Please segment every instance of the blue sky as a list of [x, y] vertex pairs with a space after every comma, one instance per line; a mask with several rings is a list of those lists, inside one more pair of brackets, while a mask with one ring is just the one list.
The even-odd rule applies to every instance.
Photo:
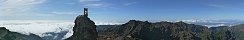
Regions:
[[192, 19], [239, 19], [243, 20], [244, 10], [244, 0], [0, 0], [0, 20], [74, 20], [76, 16], [83, 14], [83, 8], [85, 7], [89, 8], [89, 16], [92, 20], [99, 21], [110, 21], [114, 20], [119, 21], [127, 21], [132, 19], [141, 20], [173, 20]]

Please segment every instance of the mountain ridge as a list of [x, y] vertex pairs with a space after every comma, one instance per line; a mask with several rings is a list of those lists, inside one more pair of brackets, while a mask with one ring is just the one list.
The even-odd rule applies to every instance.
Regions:
[[[189, 24], [182, 21], [176, 22], [169, 22], [165, 21], [157, 22], [152, 22], [136, 20], [131, 20], [124, 24], [118, 25], [109, 25], [103, 26], [108, 28], [99, 29], [95, 29], [98, 27], [95, 24], [89, 17], [80, 15], [78, 16], [77, 16], [74, 22], [75, 24], [73, 28], [74, 33], [73, 34], [72, 36], [64, 40], [243, 40], [242, 38], [244, 33], [242, 29], [244, 29], [244, 24], [240, 25], [232, 26], [233, 27], [225, 26], [213, 27], [209, 28], [205, 26], [192, 24]], [[3, 40], [17, 40], [21, 39], [26, 40], [24, 39], [37, 40], [45, 40], [36, 35], [32, 36], [24, 35], [19, 33], [13, 32], [8, 31], [6, 28], [0, 28], [1, 33], [0, 34], [0, 39]], [[5, 35], [18, 35], [16, 36], [10, 37]], [[10, 34], [5, 34], [7, 33], [12, 33]], [[101, 24], [100, 26], [102, 26]], [[108, 27], [106, 26], [110, 26]]]
[[[106, 40], [222, 40], [226, 39], [231, 40], [235, 40], [235, 36], [232, 36], [235, 34], [230, 34], [233, 32], [229, 32], [232, 30], [224, 29], [219, 31], [213, 32], [211, 32], [215, 30], [213, 29], [211, 29], [205, 26], [198, 25], [185, 23], [181, 21], [179, 22], [174, 23], [170, 22], [163, 21], [159, 22], [151, 23], [147, 21], [130, 20], [130, 21], [126, 23], [121, 25], [117, 25], [117, 27], [108, 28], [107, 30], [101, 32], [97, 32], [99, 33], [99, 39]], [[220, 35], [215, 35], [213, 34], [217, 34], [220, 33], [224, 33]], [[223, 35], [225, 36], [220, 36]], [[224, 37], [227, 36], [229, 37]]]

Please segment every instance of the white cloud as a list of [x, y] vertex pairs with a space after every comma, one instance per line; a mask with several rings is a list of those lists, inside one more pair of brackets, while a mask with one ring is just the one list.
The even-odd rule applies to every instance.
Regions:
[[[41, 37], [47, 36], [51, 36], [47, 34], [44, 33], [50, 32], [54, 32], [56, 33], [64, 31], [69, 31], [64, 37], [63, 39], [67, 38], [73, 35], [73, 29], [74, 25], [73, 20], [0, 20], [0, 27], [5, 27], [11, 31], [20, 33], [24, 34], [28, 34], [27, 35], [31, 33], [38, 35]], [[123, 23], [119, 23], [114, 21], [110, 21], [104, 22], [106, 21], [101, 22], [99, 21], [94, 22], [97, 24], [95, 25], [109, 25], [121, 24]]]
[[12, 7], [25, 6], [34, 5], [43, 3], [45, 1], [43, 0], [6, 0], [0, 4], [4, 5], [2, 6], [8, 6]]
[[201, 25], [209, 27], [213, 27], [224, 26], [230, 26], [237, 25], [243, 22], [243, 21], [229, 20], [227, 22], [227, 20], [213, 19], [189, 19], [187, 20], [182, 20], [170, 21], [173, 22], [179, 22], [180, 21], [192, 24]]
[[124, 23], [114, 22], [109, 21], [111, 22], [109, 22], [102, 21], [98, 22], [95, 22], [95, 25], [119, 25]]
[[208, 4], [208, 6], [220, 8], [229, 8], [227, 6], [215, 4]]
[[32, 13], [32, 9], [39, 5], [40, 4], [44, 3], [45, 0], [0, 0], [1, 4], [0, 2], [0, 16], [19, 16], [28, 15]]
[[131, 3], [126, 3], [123, 5], [127, 6], [132, 5], [138, 3], [136, 2], [129, 2]]
[[80, 12], [62, 12], [54, 11], [50, 13], [61, 15], [78, 15], [82, 13]]
[[98, 1], [102, 1], [100, 0], [80, 0], [80, 2], [87, 2]]
[[64, 4], [72, 5], [77, 4], [72, 2], [70, 3], [66, 3]]
[[100, 0], [80, 0], [80, 2], [84, 7], [93, 8], [104, 8], [109, 7], [109, 4]]
[[98, 4], [95, 3], [93, 4], [87, 4], [83, 5], [86, 7], [99, 8], [104, 7], [108, 7], [108, 5], [107, 4], [99, 3], [101, 4], [97, 3]]
[[242, 10], [239, 8], [240, 4], [232, 5], [230, 4], [236, 4], [234, 3], [230, 3], [226, 2], [228, 3], [222, 3], [215, 2], [211, 3], [204, 3], [204, 5], [211, 7], [220, 8], [225, 9], [229, 9]]
[[[27, 35], [31, 33], [38, 35], [41, 37], [47, 36], [49, 35], [42, 35], [45, 33], [49, 32], [53, 32], [57, 33], [63, 31], [72, 31], [72, 28], [74, 24], [73, 21], [67, 20], [1, 20], [0, 23], [0, 27], [5, 27], [11, 31], [16, 32], [22, 33], [23, 34], [27, 34]], [[68, 34], [68, 36], [71, 35], [73, 34]]]

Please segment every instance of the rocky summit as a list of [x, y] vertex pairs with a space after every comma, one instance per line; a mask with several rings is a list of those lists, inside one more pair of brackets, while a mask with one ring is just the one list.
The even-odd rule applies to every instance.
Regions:
[[67, 40], [98, 40], [96, 38], [98, 37], [95, 23], [86, 16], [83, 16], [81, 15], [76, 18], [74, 23], [76, 24], [74, 26], [73, 29], [74, 32], [72, 36], [66, 39]]

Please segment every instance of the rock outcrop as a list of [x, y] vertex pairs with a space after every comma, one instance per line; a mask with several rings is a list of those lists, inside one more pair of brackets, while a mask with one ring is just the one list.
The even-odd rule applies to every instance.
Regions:
[[74, 24], [73, 30], [74, 32], [72, 36], [66, 39], [67, 40], [98, 40], [96, 38], [98, 37], [95, 23], [86, 16], [83, 16], [81, 15], [77, 17], [75, 21], [75, 26]]
[[0, 40], [44, 40], [42, 38], [38, 36], [33, 34], [27, 35], [21, 34], [16, 32], [12, 32], [3, 27], [0, 27]]

